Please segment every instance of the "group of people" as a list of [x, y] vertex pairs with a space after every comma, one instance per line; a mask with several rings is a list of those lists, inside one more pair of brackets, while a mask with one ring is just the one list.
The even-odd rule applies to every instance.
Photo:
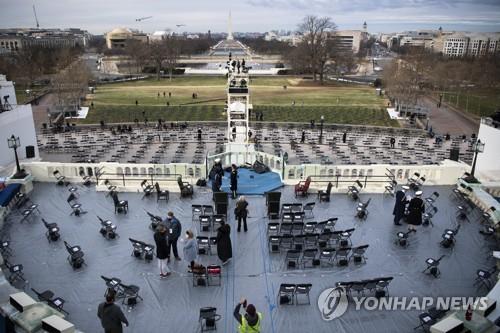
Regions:
[[408, 230], [411, 231], [416, 232], [416, 227], [422, 224], [422, 215], [425, 211], [425, 206], [424, 202], [421, 197], [423, 191], [416, 191], [415, 196], [411, 198], [407, 197], [406, 190], [403, 188], [395, 192], [395, 205], [393, 210], [394, 220], [394, 225], [401, 225], [400, 220], [406, 217], [406, 221], [408, 224]]

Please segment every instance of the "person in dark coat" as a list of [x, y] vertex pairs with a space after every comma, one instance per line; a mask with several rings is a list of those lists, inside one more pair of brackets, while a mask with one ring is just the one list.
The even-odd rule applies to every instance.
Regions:
[[394, 224], [397, 225], [401, 225], [400, 220], [404, 217], [406, 204], [407, 204], [406, 196], [404, 190], [400, 189], [402, 190], [398, 190], [395, 194], [395, 203], [393, 211], [394, 219]]
[[407, 219], [409, 226], [409, 230], [416, 231], [416, 226], [421, 225], [422, 223], [422, 215], [425, 210], [424, 202], [421, 198], [422, 192], [418, 190], [415, 194], [415, 197], [410, 200], [408, 208], [409, 212]]
[[220, 192], [221, 190], [222, 183], [222, 179], [224, 175], [224, 170], [221, 163], [220, 159], [216, 159], [214, 164], [209, 174], [209, 178], [212, 182], [212, 191], [215, 192]]
[[129, 324], [121, 309], [118, 305], [114, 304], [115, 297], [115, 293], [113, 291], [109, 291], [106, 296], [106, 301], [100, 304], [99, 303], [97, 315], [100, 319], [101, 323], [105, 333], [123, 333], [122, 322], [127, 328]]
[[238, 179], [237, 181], [238, 176], [237, 167], [235, 164], [232, 164], [231, 168], [230, 181], [230, 187], [232, 198], [235, 199], [237, 194], [237, 185]]
[[222, 262], [222, 265], [225, 265], [232, 257], [232, 246], [230, 236], [230, 232], [231, 230], [229, 225], [222, 221], [220, 226], [217, 230], [217, 253], [219, 258]]
[[164, 225], [160, 224], [156, 229], [154, 236], [156, 247], [156, 256], [157, 256], [160, 273], [160, 277], [166, 277], [170, 275], [170, 270], [168, 266], [169, 248], [167, 238], [167, 230]]
[[305, 130], [303, 130], [301, 136], [301, 141], [299, 142], [304, 143], [305, 141], [305, 133], [306, 135]]
[[395, 148], [395, 143], [396, 141], [394, 137], [391, 137], [390, 140], [390, 146], [391, 148]]
[[346, 143], [347, 132], [344, 132], [342, 138], [342, 142], [345, 143]]
[[241, 231], [241, 223], [243, 219], [244, 228], [244, 230], [246, 233], [248, 229], [247, 227], [247, 223], [248, 209], [247, 211], [248, 203], [244, 196], [240, 196], [238, 200], [237, 201], [235, 211], [235, 215], [238, 221], [237, 233]]
[[177, 243], [179, 238], [181, 235], [182, 227], [180, 221], [175, 217], [173, 211], [168, 211], [167, 218], [165, 222], [168, 229], [168, 246], [167, 261], [170, 261], [170, 249], [172, 248], [174, 256], [176, 260], [182, 260], [178, 255]]

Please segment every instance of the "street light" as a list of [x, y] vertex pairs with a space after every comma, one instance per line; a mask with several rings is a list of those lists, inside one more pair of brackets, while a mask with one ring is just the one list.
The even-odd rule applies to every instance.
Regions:
[[324, 121], [324, 117], [325, 116], [321, 115], [320, 122], [320, 133], [319, 142], [322, 143], [323, 135], [323, 129]]
[[14, 178], [23, 178], [25, 177], [25, 173], [21, 170], [17, 153], [17, 148], [20, 147], [20, 141], [19, 137], [15, 137], [13, 134], [11, 137], [7, 139], [9, 148], [14, 149], [16, 164], [17, 171], [15, 175], [14, 174]]
[[484, 148], [485, 144], [484, 142], [483, 144], [479, 138], [476, 143], [474, 145], [474, 158], [471, 173], [472, 176], [474, 176], [477, 159], [478, 153], [480, 153], [484, 152]]

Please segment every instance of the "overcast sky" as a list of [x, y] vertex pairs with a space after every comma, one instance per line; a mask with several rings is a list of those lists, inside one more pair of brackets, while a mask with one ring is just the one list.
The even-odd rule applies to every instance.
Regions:
[[[500, 0], [235, 0], [231, 1], [223, 0], [0, 0], [0, 28], [17, 27], [34, 27], [35, 23], [32, 8], [34, 2], [41, 27], [51, 28], [55, 27], [62, 28], [74, 27], [86, 29], [93, 33], [100, 34], [119, 26], [138, 29], [148, 32], [170, 28], [176, 31], [206, 32], [208, 30], [215, 32], [227, 31], [228, 10], [232, 11], [234, 31], [248, 32], [252, 31], [261, 32], [277, 29], [294, 30], [304, 16], [310, 14], [325, 16], [330, 16], [340, 29], [359, 29], [366, 20], [369, 32], [394, 32], [413, 29], [436, 29], [440, 26], [447, 30], [490, 31], [500, 31]], [[135, 18], [153, 16], [153, 18], [136, 23]], [[176, 28], [176, 24], [185, 24], [185, 27]]]

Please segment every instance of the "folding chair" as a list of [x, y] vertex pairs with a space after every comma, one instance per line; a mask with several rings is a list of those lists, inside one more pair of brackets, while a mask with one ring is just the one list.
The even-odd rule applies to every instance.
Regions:
[[222, 267], [218, 265], [208, 265], [207, 268], [208, 285], [211, 286], [221, 286], [222, 282]]
[[434, 226], [432, 220], [432, 219], [436, 214], [438, 212], [438, 208], [434, 206], [429, 210], [422, 215], [423, 219], [423, 221], [422, 225], [426, 226], [429, 225]]
[[126, 200], [119, 200], [118, 196], [116, 192], [113, 192], [111, 195], [113, 200], [115, 211], [115, 215], [118, 211], [118, 213], [124, 212], [126, 215], [128, 212], [128, 201]]
[[222, 224], [226, 220], [224, 215], [220, 214], [215, 214], [217, 215], [213, 215], [213, 220], [212, 218], [213, 226], [213, 230], [217, 230]]
[[442, 258], [446, 256], [444, 255], [442, 255], [439, 259], [427, 258], [425, 262], [426, 262], [427, 266], [423, 271], [423, 273], [429, 274], [435, 276], [433, 277], [438, 278], [440, 275], [439, 264]]
[[177, 181], [180, 190], [181, 198], [188, 197], [188, 196], [192, 198], [193, 196], [194, 190], [191, 184], [187, 183], [188, 182], [183, 182], [181, 177], [178, 177]]
[[383, 194], [387, 194], [386, 193], [392, 196], [396, 195], [395, 194], [395, 192], [398, 182], [394, 180], [393, 180], [388, 184], [384, 186], [385, 190]]
[[310, 248], [317, 247], [318, 245], [318, 234], [308, 234], [304, 235], [304, 247], [306, 248]]
[[307, 177], [305, 181], [299, 181], [299, 183], [295, 185], [294, 189], [295, 197], [296, 197], [299, 195], [303, 196], [307, 196], [308, 195], [308, 191], [311, 181], [311, 176]]
[[55, 297], [54, 299], [54, 293], [50, 290], [46, 290], [40, 293], [33, 288], [30, 289], [37, 295], [38, 300], [42, 302], [46, 302], [49, 306], [67, 315], [69, 315], [69, 313], [65, 310], [63, 308], [66, 301], [60, 297]]
[[460, 225], [456, 225], [458, 226], [454, 229], [445, 229], [444, 233], [442, 235], [442, 240], [440, 241], [440, 245], [445, 248], [453, 248], [455, 244], [455, 237], [460, 229]]
[[76, 197], [74, 193], [70, 193], [70, 194], [67, 199], [67, 201], [72, 210], [70, 216], [74, 214], [76, 216], [80, 216], [81, 214], [85, 214], [86, 212], [81, 209], [82, 205], [76, 201]]
[[140, 185], [143, 191], [143, 195], [141, 199], [142, 199], [147, 196], [150, 196], [153, 191], [154, 187], [150, 184], [149, 185], [148, 180], [143, 180]]
[[209, 205], [202, 205], [203, 213], [203, 215], [213, 216], [214, 214], [214, 210], [213, 206]]
[[416, 185], [417, 182], [420, 177], [420, 173], [416, 172], [408, 179], [407, 183], [407, 187], [408, 185], [410, 189], [415, 189]]
[[359, 246], [355, 247], [352, 247], [351, 252], [350, 261], [352, 258], [354, 262], [357, 263], [362, 263], [363, 261], [366, 262], [365, 252], [369, 246], [368, 244]]
[[354, 200], [358, 200], [360, 191], [361, 191], [363, 187], [362, 183], [358, 180], [356, 180], [354, 184], [348, 187], [347, 195], [353, 199]]
[[360, 219], [366, 220], [367, 217], [369, 212], [367, 209], [368, 205], [369, 206], [371, 199], [370, 197], [365, 203], [361, 202], [359, 202], [357, 208], [356, 217]]
[[65, 176], [64, 176], [57, 170], [56, 169], [53, 173], [53, 175], [56, 179], [56, 184], [60, 186], [64, 185], [65, 181]]
[[199, 221], [199, 216], [202, 215], [203, 215], [203, 210], [202, 205], [198, 204], [193, 204], [191, 205], [192, 209], [192, 221]]
[[335, 231], [335, 226], [338, 220], [338, 218], [328, 218], [330, 219], [326, 220], [326, 223], [323, 229], [324, 230], [331, 231], [331, 232]]
[[278, 304], [281, 305], [293, 305], [295, 302], [295, 297], [296, 285], [294, 284], [290, 284], [282, 283], [279, 288], [278, 295]]
[[327, 186], [326, 190], [322, 190], [318, 191], [318, 198], [319, 202], [324, 202], [322, 201], [329, 202], [330, 202], [331, 188], [332, 190], [333, 185], [330, 181]]
[[329, 266], [333, 266], [334, 265], [333, 261], [335, 256], [335, 249], [333, 248], [325, 248], [321, 250], [319, 255], [320, 267], [324, 267], [325, 265]]
[[12, 254], [12, 252], [10, 248], [10, 242], [7, 240], [4, 240], [0, 241], [0, 251], [1, 255], [5, 258], [6, 257], [10, 257]]
[[141, 296], [139, 295], [140, 287], [136, 285], [127, 285], [120, 282], [119, 284], [121, 293], [122, 303], [131, 307], [135, 306], [137, 304], [138, 300], [143, 300]]
[[292, 204], [290, 203], [284, 203], [283, 205], [282, 203], [281, 210], [281, 215], [288, 213], [291, 214], [292, 212]]
[[306, 234], [313, 234], [315, 231], [315, 227], [316, 229], [317, 222], [307, 222], [304, 224], [303, 233]]
[[161, 217], [159, 216], [157, 216], [145, 210], [146, 214], [150, 217], [151, 224], [150, 222], [150, 229], [155, 230], [156, 230], [157, 226], [163, 221]]
[[290, 234], [285, 234], [280, 236], [280, 248], [286, 250], [294, 249], [293, 248], [294, 243], [293, 240], [293, 236]]
[[16, 281], [21, 281], [24, 283], [28, 282], [25, 280], [23, 270], [23, 265], [19, 264], [12, 264], [6, 259], [4, 259], [4, 263], [5, 267], [9, 270], [9, 274], [8, 280], [11, 284], [15, 282]]
[[315, 202], [308, 202], [310, 203], [306, 203], [303, 207], [303, 211], [305, 219], [306, 218], [314, 218], [314, 215], [313, 210], [315, 206]]
[[314, 249], [306, 249], [303, 251], [300, 263], [303, 268], [306, 268], [309, 263], [311, 265], [308, 267], [314, 267], [318, 251], [318, 249]]
[[382, 277], [384, 278], [380, 278], [376, 279], [376, 292], [379, 292], [379, 294], [375, 296], [381, 297], [381, 295], [380, 291], [384, 291], [383, 296], [389, 296], [389, 291], [388, 287], [390, 283], [394, 278], [392, 277]]
[[304, 223], [302, 222], [294, 222], [293, 221], [292, 226], [291, 234], [295, 236], [298, 235], [302, 235], [304, 227]]
[[212, 226], [212, 217], [208, 215], [200, 215], [199, 218], [200, 230], [204, 232], [208, 232]]
[[340, 239], [339, 246], [342, 247], [350, 247], [352, 244], [351, 238], [350, 238], [352, 234], [355, 230], [355, 228], [351, 228], [351, 229], [344, 230], [340, 235]]
[[116, 232], [117, 226], [113, 224], [110, 220], [104, 220], [98, 216], [97, 215], [98, 220], [99, 220], [101, 225], [100, 232], [102, 236], [109, 240], [111, 239], [115, 239], [118, 235]]
[[431, 196], [425, 198], [424, 200], [430, 207], [434, 207], [434, 204], [439, 197], [439, 193], [435, 191], [434, 191]]
[[82, 170], [79, 173], [79, 174], [82, 178], [82, 184], [85, 186], [90, 186], [91, 184], [91, 177], [84, 174], [86, 173]]
[[84, 258], [83, 260], [84, 254], [84, 252], [82, 251], [80, 246], [73, 246], [69, 245], [65, 240], [64, 244], [66, 248], [69, 255], [67, 259], [70, 264], [73, 268], [74, 269], [78, 269], [82, 267], [85, 263]]
[[286, 222], [282, 222], [280, 225], [280, 233], [281, 235], [285, 235], [292, 234], [293, 224], [293, 223]]
[[155, 186], [157, 197], [157, 202], [160, 200], [165, 200], [167, 203], [169, 200], [169, 191], [167, 190], [161, 190], [160, 186], [158, 182], [157, 183], [156, 181]]
[[293, 222], [293, 214], [291, 213], [283, 213], [281, 219], [282, 223], [289, 223]]
[[494, 266], [489, 270], [478, 269], [476, 272], [476, 278], [474, 284], [476, 286], [482, 287], [483, 286], [488, 290], [490, 290], [493, 286], [494, 282], [493, 284], [492, 278], [494, 277], [494, 274], [497, 270], [497, 268], [498, 267]]
[[209, 248], [211, 256], [212, 255], [216, 255], [217, 253], [217, 237], [209, 237], [209, 244], [210, 248]]
[[201, 255], [210, 255], [211, 248], [209, 240], [209, 237], [205, 236], [198, 236], [196, 237], [198, 248], [198, 254]]
[[200, 331], [203, 332], [212, 331], [216, 331], [217, 329], [216, 322], [221, 319], [221, 316], [216, 313], [216, 308], [214, 307], [205, 307], [200, 309], [199, 324], [200, 322]]
[[272, 253], [279, 253], [280, 251], [280, 249], [281, 237], [277, 235], [271, 235], [273, 236], [269, 236], [268, 240], [269, 252]]
[[321, 249], [328, 247], [331, 241], [333, 233], [329, 231], [326, 230], [319, 234], [318, 237], [317, 243], [318, 241], [318, 247]]
[[351, 292], [354, 291], [358, 294], [356, 295], [362, 294], [360, 295], [364, 296], [364, 292], [366, 288], [366, 286], [369, 282], [369, 280], [364, 280], [360, 281], [353, 281], [350, 286], [350, 290]]
[[42, 221], [47, 230], [45, 234], [48, 241], [50, 242], [59, 240], [60, 237], [59, 228], [57, 224], [58, 223], [49, 223], [43, 218], [42, 217]]
[[485, 223], [489, 224], [493, 222], [491, 218], [492, 218], [492, 215], [494, 215], [496, 211], [496, 208], [492, 206], [487, 210], [481, 213], [478, 220], [479, 223]]
[[336, 250], [335, 258], [337, 266], [347, 266], [349, 261], [349, 254], [351, 250], [351, 248], [350, 247], [346, 247], [344, 248], [340, 248]]
[[199, 266], [192, 269], [193, 281], [193, 286], [208, 286], [208, 280], [207, 271], [206, 267], [202, 266]]
[[269, 222], [267, 226], [267, 233], [270, 237], [272, 235], [274, 236], [279, 234], [280, 223], [274, 222]]
[[22, 214], [22, 218], [20, 221], [21, 223], [27, 219], [28, 218], [32, 216], [32, 215], [35, 211], [39, 213], [41, 212], [39, 211], [38, 206], [40, 205], [32, 203], [31, 205], [22, 211], [21, 216]]
[[399, 232], [396, 234], [396, 238], [395, 243], [400, 246], [403, 247], [408, 247], [409, 245], [409, 241], [408, 239], [411, 232], [413, 232], [414, 231], [410, 230], [406, 232]]
[[286, 256], [285, 260], [287, 269], [292, 269], [297, 268], [299, 267], [301, 252], [296, 250], [288, 250], [286, 254]]

